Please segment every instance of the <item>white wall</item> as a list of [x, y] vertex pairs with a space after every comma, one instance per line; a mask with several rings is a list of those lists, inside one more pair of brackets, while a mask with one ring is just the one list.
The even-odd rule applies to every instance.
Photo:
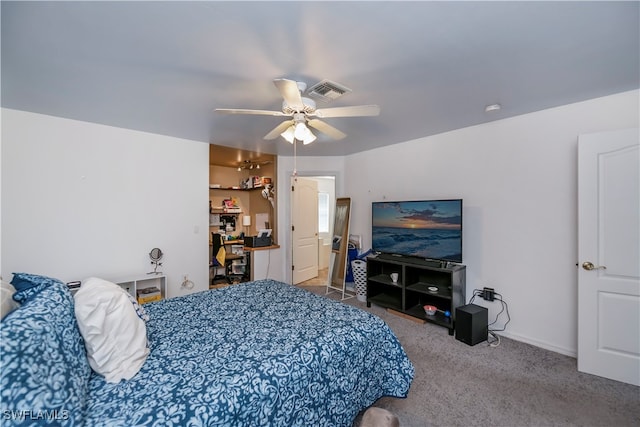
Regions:
[[[495, 288], [509, 304], [511, 320], [504, 335], [565, 354], [576, 356], [577, 340], [577, 142], [579, 134], [639, 126], [638, 90], [489, 123], [348, 156], [345, 160], [345, 194], [352, 197], [351, 233], [363, 235], [365, 249], [371, 246], [371, 228], [370, 207], [372, 201], [463, 198], [463, 256], [467, 269], [467, 302], [474, 290], [486, 286]], [[476, 298], [475, 302], [490, 307], [490, 323], [501, 306], [496, 302], [490, 304]]]
[[21, 271], [52, 276], [64, 281], [79, 280], [94, 275], [109, 279], [152, 271], [148, 254], [153, 247], [160, 247], [165, 253], [161, 269], [168, 277], [168, 293], [170, 297], [190, 292], [180, 289], [184, 273], [197, 285], [192, 291], [208, 289], [208, 144], [7, 109], [2, 109], [2, 209], [1, 272], [5, 280], [10, 280], [13, 272]]
[[[2, 226], [1, 228], [2, 220], [2, 174], [0, 169], [0, 243], [2, 242]], [[1, 168], [2, 162], [2, 136], [1, 138], [2, 132], [2, 118], [3, 114], [0, 114], [0, 166]], [[0, 244], [0, 275], [0, 279], [5, 279], [2, 275], [2, 244]], [[6, 279], [8, 281], [12, 278], [8, 277]]]

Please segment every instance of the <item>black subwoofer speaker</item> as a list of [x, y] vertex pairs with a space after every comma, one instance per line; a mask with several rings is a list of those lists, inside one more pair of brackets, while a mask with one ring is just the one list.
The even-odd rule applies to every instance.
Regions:
[[456, 339], [472, 346], [487, 340], [488, 336], [488, 310], [484, 307], [473, 304], [470, 304], [456, 308], [455, 327], [455, 335]]

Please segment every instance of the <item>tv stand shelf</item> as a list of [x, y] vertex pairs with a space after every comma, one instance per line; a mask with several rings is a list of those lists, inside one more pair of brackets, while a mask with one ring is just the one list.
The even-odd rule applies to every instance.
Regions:
[[[448, 328], [449, 335], [453, 335], [455, 328], [455, 308], [465, 304], [466, 267], [463, 265], [430, 261], [407, 257], [368, 257], [367, 262], [367, 306], [375, 305], [387, 308]], [[423, 305], [432, 305], [437, 307], [439, 311], [434, 315], [426, 315]], [[390, 276], [393, 272], [398, 274], [398, 282], [393, 282]], [[443, 313], [447, 311], [451, 313], [449, 317]]]

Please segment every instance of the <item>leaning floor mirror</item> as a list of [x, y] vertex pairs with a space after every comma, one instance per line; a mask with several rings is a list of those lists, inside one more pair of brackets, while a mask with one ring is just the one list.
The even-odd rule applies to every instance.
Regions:
[[343, 299], [350, 298], [355, 295], [346, 289], [346, 279], [348, 256], [349, 230], [351, 199], [346, 197], [336, 199], [332, 246], [329, 270], [330, 274], [327, 283], [327, 293], [335, 291], [341, 292]]

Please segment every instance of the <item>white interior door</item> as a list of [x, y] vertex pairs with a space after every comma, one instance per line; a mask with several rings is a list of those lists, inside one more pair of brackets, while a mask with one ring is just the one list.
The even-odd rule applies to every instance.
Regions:
[[631, 384], [640, 385], [640, 169], [639, 129], [584, 135], [579, 138], [579, 159], [578, 248], [579, 262], [578, 285], [578, 370]]
[[316, 181], [310, 178], [298, 177], [292, 179], [292, 252], [292, 284], [297, 284], [318, 276], [318, 185]]

